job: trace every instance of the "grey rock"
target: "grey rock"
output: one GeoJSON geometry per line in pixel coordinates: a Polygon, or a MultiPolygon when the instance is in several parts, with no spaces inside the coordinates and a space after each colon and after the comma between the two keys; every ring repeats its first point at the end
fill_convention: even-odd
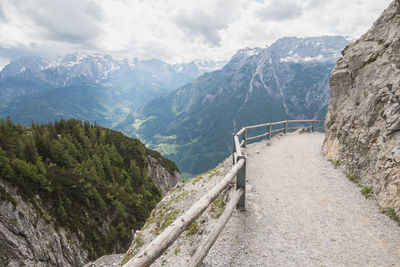
{"type": "Polygon", "coordinates": [[[155,185],[156,185],[163,190],[163,194],[164,194],[179,184],[183,181],[180,173],[179,172],[175,172],[172,174],[169,172],[158,163],[156,159],[152,158],[151,156],[147,156],[148,163],[149,175],[155,185]]]}
{"type": "Polygon", "coordinates": [[[347,172],[360,178],[362,184],[372,186],[379,205],[383,208],[393,208],[400,215],[400,105],[399,101],[400,91],[400,69],[398,63],[400,59],[400,0],[394,0],[375,23],[371,29],[358,40],[350,45],[342,52],[343,56],[338,62],[334,69],[330,81],[331,91],[330,102],[326,122],[327,130],[323,147],[324,153],[333,160],[339,160],[342,168],[347,172]]]}
{"type": "Polygon", "coordinates": [[[96,261],[86,264],[85,267],[115,267],[120,266],[120,265],[125,254],[114,254],[110,255],[106,255],[99,258],[96,261]]]}
{"type": "Polygon", "coordinates": [[[76,234],[68,231],[62,228],[56,229],[52,224],[45,221],[31,203],[24,201],[15,188],[4,181],[0,178],[0,184],[12,196],[16,204],[6,201],[0,201],[0,266],[83,266],[84,263],[88,256],[88,252],[82,247],[76,234]]]}

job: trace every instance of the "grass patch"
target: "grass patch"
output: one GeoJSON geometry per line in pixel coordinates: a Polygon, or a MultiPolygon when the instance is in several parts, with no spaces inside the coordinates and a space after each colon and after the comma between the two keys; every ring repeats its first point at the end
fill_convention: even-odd
{"type": "Polygon", "coordinates": [[[122,261],[120,266],[122,266],[128,262],[133,256],[132,250],[130,248],[127,253],[125,255],[122,261]]]}
{"type": "Polygon", "coordinates": [[[181,252],[181,250],[180,246],[177,246],[174,251],[174,254],[177,255],[181,252]]]}
{"type": "Polygon", "coordinates": [[[367,198],[371,197],[372,195],[372,187],[370,186],[365,186],[361,189],[361,193],[367,198]]]}
{"type": "Polygon", "coordinates": [[[166,259],[162,259],[161,261],[161,265],[164,266],[166,264],[167,260],[166,259]]]}
{"type": "Polygon", "coordinates": [[[384,40],[383,39],[379,39],[378,42],[379,45],[383,44],[384,40]]]}
{"type": "Polygon", "coordinates": [[[393,208],[387,208],[383,210],[383,213],[387,215],[390,218],[398,223],[400,227],[400,217],[398,216],[393,208]]]}
{"type": "Polygon", "coordinates": [[[198,233],[201,234],[201,231],[199,231],[198,223],[195,221],[193,222],[192,222],[190,226],[188,228],[186,232],[186,236],[190,236],[198,233]]]}
{"type": "Polygon", "coordinates": [[[189,193],[189,192],[184,190],[182,193],[174,198],[173,198],[168,202],[166,206],[167,208],[171,206],[170,205],[173,203],[176,203],[182,198],[186,197],[189,193]]]}
{"type": "Polygon", "coordinates": [[[377,56],[371,56],[367,61],[366,63],[369,64],[376,61],[377,60],[377,56]]]}
{"type": "Polygon", "coordinates": [[[204,177],[201,175],[199,175],[191,179],[192,185],[194,185],[204,177]]]}
{"type": "Polygon", "coordinates": [[[140,234],[138,234],[134,240],[135,245],[136,243],[137,248],[141,247],[142,245],[143,247],[144,242],[140,234]]]}
{"type": "Polygon", "coordinates": [[[333,162],[334,169],[335,169],[339,168],[337,167],[340,166],[340,160],[338,159],[333,162]]]}
{"type": "Polygon", "coordinates": [[[178,213],[179,213],[179,210],[174,210],[168,214],[165,218],[164,221],[161,226],[156,232],[157,234],[161,231],[162,231],[175,221],[176,218],[178,213]]]}
{"type": "Polygon", "coordinates": [[[211,208],[211,213],[212,211],[215,215],[215,218],[218,218],[223,212],[225,207],[224,196],[222,195],[213,201],[211,208]]]}
{"type": "Polygon", "coordinates": [[[154,218],[155,209],[153,209],[150,214],[149,218],[146,221],[145,226],[144,224],[143,229],[147,229],[149,226],[150,225],[155,222],[155,216],[154,218]]]}
{"type": "Polygon", "coordinates": [[[350,174],[347,174],[346,176],[349,180],[355,184],[360,187],[361,186],[360,181],[360,179],[354,175],[350,174]]]}

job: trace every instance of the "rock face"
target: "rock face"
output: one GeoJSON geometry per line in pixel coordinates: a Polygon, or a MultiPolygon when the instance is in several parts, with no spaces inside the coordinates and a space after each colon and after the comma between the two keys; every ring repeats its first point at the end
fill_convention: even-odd
{"type": "Polygon", "coordinates": [[[394,0],[374,24],[372,28],[357,41],[344,49],[342,53],[344,57],[339,59],[330,79],[331,92],[330,101],[326,122],[326,136],[323,147],[324,153],[330,158],[337,161],[349,174],[354,175],[361,179],[362,184],[371,186],[380,206],[384,208],[392,208],[400,215],[400,0],[394,0]]]}
{"type": "MultiPolygon", "coordinates": [[[[84,238],[82,233],[75,233],[66,229],[55,227],[51,222],[51,217],[46,211],[45,206],[37,195],[36,209],[32,203],[27,202],[18,192],[17,188],[0,178],[0,266],[82,266],[87,262],[89,254],[78,237],[79,234],[84,238]],[[38,212],[38,207],[42,211],[38,212]]],[[[147,155],[149,175],[157,186],[163,189],[164,194],[174,187],[182,182],[181,174],[176,171],[172,174],[166,169],[155,159],[147,155]]],[[[89,263],[88,266],[114,266],[109,263],[113,262],[121,261],[124,255],[114,255],[110,256],[103,256],[93,263],[89,263]]],[[[105,218],[106,222],[110,218],[105,218]]]]}
{"type": "Polygon", "coordinates": [[[172,174],[169,172],[158,163],[156,159],[152,158],[151,156],[147,156],[148,163],[149,175],[152,179],[153,183],[163,190],[163,194],[164,194],[182,182],[182,178],[180,173],[176,171],[172,174]]]}
{"type": "Polygon", "coordinates": [[[79,266],[83,265],[88,255],[87,251],[83,249],[76,235],[61,228],[57,229],[51,224],[45,221],[47,214],[41,214],[34,208],[32,204],[24,201],[15,188],[7,184],[0,179],[1,186],[6,189],[8,196],[12,196],[12,201],[0,201],[0,266],[79,266]]]}

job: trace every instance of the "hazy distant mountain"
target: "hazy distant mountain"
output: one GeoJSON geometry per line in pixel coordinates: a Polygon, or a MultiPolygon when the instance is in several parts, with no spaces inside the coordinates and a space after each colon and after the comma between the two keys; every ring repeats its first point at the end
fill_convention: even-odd
{"type": "Polygon", "coordinates": [[[149,102],[139,110],[133,113],[122,123],[117,128],[146,142],[150,147],[155,148],[177,162],[181,170],[191,173],[198,173],[211,168],[218,163],[230,153],[232,132],[246,125],[291,118],[324,118],[329,100],[329,76],[342,50],[349,42],[343,37],[322,36],[309,38],[283,38],[266,48],[248,48],[240,50],[223,69],[205,74],[194,81],[173,92],[168,93],[149,102]]]}
{"type": "Polygon", "coordinates": [[[0,102],[0,117],[10,116],[13,121],[26,124],[33,120],[40,122],[52,121],[56,119],[72,117],[92,121],[96,120],[104,126],[111,127],[122,120],[134,109],[154,98],[190,82],[207,71],[212,70],[218,67],[218,62],[202,62],[196,61],[188,63],[171,65],[155,59],[151,60],[142,60],[134,59],[131,63],[126,60],[115,60],[111,56],[98,54],[78,52],[77,53],[53,59],[46,59],[39,57],[27,57],[11,62],[0,73],[0,102]]]}

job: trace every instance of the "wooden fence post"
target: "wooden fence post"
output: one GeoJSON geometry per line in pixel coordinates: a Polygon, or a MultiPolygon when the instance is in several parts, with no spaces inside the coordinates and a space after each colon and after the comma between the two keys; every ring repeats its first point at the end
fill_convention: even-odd
{"type": "Polygon", "coordinates": [[[242,136],[244,141],[244,143],[243,147],[246,147],[247,143],[247,130],[245,127],[245,129],[242,136]]]}
{"type": "Polygon", "coordinates": [[[233,165],[237,164],[236,163],[236,152],[235,139],[235,135],[237,134],[233,134],[232,137],[232,155],[233,165]]]}
{"type": "Polygon", "coordinates": [[[246,163],[246,158],[243,154],[242,156],[238,156],[238,162],[240,159],[244,159],[244,163],[243,167],[239,170],[236,176],[236,189],[243,188],[244,191],[238,202],[237,207],[237,208],[241,210],[245,210],[245,202],[246,184],[246,167],[247,161],[246,163]]]}
{"type": "Polygon", "coordinates": [[[271,138],[271,126],[272,125],[268,124],[268,140],[272,139],[271,138]]]}
{"type": "Polygon", "coordinates": [[[314,132],[315,124],[315,120],[313,120],[312,123],[312,132],[314,132]]]}
{"type": "Polygon", "coordinates": [[[288,133],[287,132],[287,123],[286,119],[284,123],[285,127],[284,130],[284,134],[288,133]]]}

